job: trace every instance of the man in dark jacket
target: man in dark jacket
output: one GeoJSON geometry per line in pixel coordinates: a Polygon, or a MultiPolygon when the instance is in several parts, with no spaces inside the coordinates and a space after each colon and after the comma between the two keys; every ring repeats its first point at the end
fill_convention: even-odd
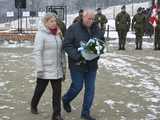
{"type": "Polygon", "coordinates": [[[130,25],[130,20],[131,22],[129,14],[126,12],[126,7],[124,5],[121,7],[121,11],[116,17],[115,23],[116,29],[117,33],[118,31],[119,41],[119,50],[125,50],[125,46],[127,33],[129,31],[130,25]]]}
{"type": "Polygon", "coordinates": [[[63,106],[66,111],[67,112],[71,112],[71,108],[70,104],[73,99],[77,96],[82,89],[83,87],[83,82],[85,85],[85,91],[84,96],[83,107],[81,113],[81,117],[86,120],[95,120],[95,118],[91,117],[90,114],[90,108],[91,108],[94,97],[95,86],[96,74],[98,66],[98,64],[97,63],[99,58],[98,57],[90,61],[85,60],[81,55],[81,53],[77,51],[80,46],[80,43],[81,41],[86,42],[91,38],[95,38],[95,37],[99,39],[104,40],[104,38],[103,34],[97,25],[93,23],[95,14],[93,11],[85,11],[82,17],[82,21],[71,25],[66,32],[64,39],[63,46],[68,55],[69,67],[71,75],[72,81],[71,85],[69,89],[62,99],[63,101],[63,106]]]}

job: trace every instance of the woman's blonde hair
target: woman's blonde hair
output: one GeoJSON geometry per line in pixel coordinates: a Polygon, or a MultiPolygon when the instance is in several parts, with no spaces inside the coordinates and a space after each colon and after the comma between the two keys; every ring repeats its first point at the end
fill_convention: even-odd
{"type": "Polygon", "coordinates": [[[48,22],[48,20],[52,18],[52,17],[56,19],[55,20],[57,19],[57,15],[53,13],[47,13],[43,16],[42,21],[44,24],[48,22]]]}

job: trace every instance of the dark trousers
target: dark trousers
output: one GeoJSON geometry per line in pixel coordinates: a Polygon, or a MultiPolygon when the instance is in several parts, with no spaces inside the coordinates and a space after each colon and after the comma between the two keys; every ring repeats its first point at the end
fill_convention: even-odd
{"type": "Polygon", "coordinates": [[[136,45],[136,49],[142,49],[142,39],[143,39],[141,35],[137,34],[139,35],[136,35],[136,43],[135,41],[136,45]]]}
{"type": "Polygon", "coordinates": [[[143,40],[144,30],[143,28],[136,28],[135,31],[136,39],[135,44],[136,42],[136,49],[142,49],[142,44],[143,40]]]}
{"type": "Polygon", "coordinates": [[[118,31],[119,41],[119,49],[125,49],[126,40],[127,32],[124,30],[120,30],[118,31]]]}
{"type": "Polygon", "coordinates": [[[159,49],[160,51],[160,30],[156,30],[155,34],[154,47],[155,49],[159,49]]]}
{"type": "Polygon", "coordinates": [[[52,96],[52,102],[53,112],[54,110],[53,114],[56,115],[60,115],[61,113],[61,79],[56,80],[52,80],[37,78],[37,82],[33,97],[31,103],[31,107],[36,108],[37,108],[39,102],[41,97],[43,94],[49,82],[50,81],[52,88],[53,93],[52,96]]]}

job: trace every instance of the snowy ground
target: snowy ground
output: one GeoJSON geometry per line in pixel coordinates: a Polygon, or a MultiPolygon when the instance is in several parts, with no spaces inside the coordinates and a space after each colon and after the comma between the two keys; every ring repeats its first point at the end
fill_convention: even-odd
{"type": "MultiPolygon", "coordinates": [[[[101,58],[99,62],[99,68],[97,77],[96,88],[96,93],[94,102],[93,107],[92,115],[96,117],[99,120],[160,120],[160,51],[154,51],[152,43],[148,42],[144,42],[143,49],[142,51],[134,50],[134,43],[132,42],[127,43],[127,51],[117,51],[117,40],[109,41],[109,52],[105,53],[101,58]]],[[[32,46],[29,42],[24,44],[10,45],[6,44],[0,47],[0,113],[0,120],[50,120],[52,111],[51,106],[51,86],[49,85],[45,93],[40,102],[39,107],[40,115],[32,115],[29,110],[30,110],[30,101],[34,90],[35,84],[35,75],[33,63],[31,61],[31,56],[32,46]]],[[[68,114],[62,110],[63,117],[67,120],[79,120],[80,113],[83,96],[83,92],[72,102],[73,109],[72,113],[68,114]]],[[[63,84],[63,93],[68,89],[70,81],[69,72],[66,80],[63,84]]]]}

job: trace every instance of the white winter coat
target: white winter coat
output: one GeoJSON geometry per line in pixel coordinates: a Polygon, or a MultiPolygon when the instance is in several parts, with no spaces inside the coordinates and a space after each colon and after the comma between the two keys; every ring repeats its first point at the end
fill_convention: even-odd
{"type": "Polygon", "coordinates": [[[59,35],[55,35],[51,34],[51,32],[43,25],[40,26],[35,38],[34,48],[33,52],[34,62],[36,66],[37,76],[38,78],[47,79],[59,79],[63,77],[65,70],[65,66],[66,64],[64,51],[62,49],[62,40],[60,36],[59,35]]]}

